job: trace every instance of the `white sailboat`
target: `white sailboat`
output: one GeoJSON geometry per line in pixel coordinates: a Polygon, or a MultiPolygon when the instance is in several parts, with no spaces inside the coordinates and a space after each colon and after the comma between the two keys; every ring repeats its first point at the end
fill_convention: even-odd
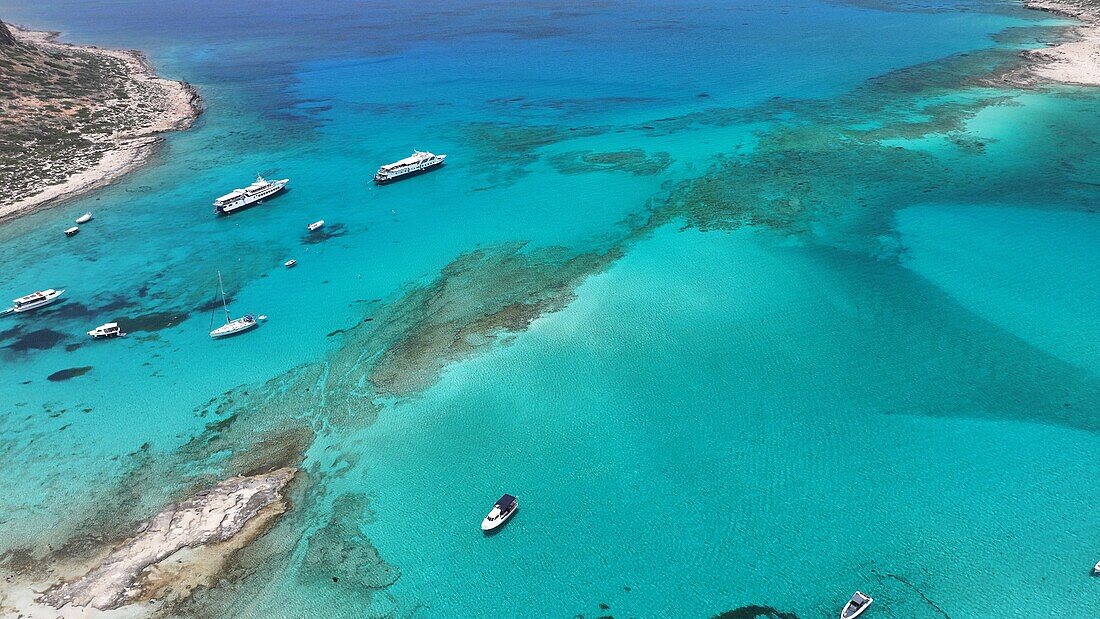
{"type": "MultiPolygon", "coordinates": [[[[251,314],[247,314],[239,318],[233,319],[229,312],[221,276],[220,271],[218,273],[219,288],[226,320],[225,324],[210,331],[210,336],[216,339],[231,336],[246,331],[255,327],[258,323],[257,319],[251,314]]],[[[213,314],[211,317],[211,327],[213,323],[213,314]]]]}

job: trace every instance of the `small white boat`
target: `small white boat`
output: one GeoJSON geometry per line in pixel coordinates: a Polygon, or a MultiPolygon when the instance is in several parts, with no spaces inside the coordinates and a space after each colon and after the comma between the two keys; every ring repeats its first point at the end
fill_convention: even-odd
{"type": "Polygon", "coordinates": [[[290,259],[284,263],[285,268],[290,268],[294,267],[297,263],[296,259],[290,259]]]}
{"type": "Polygon", "coordinates": [[[90,212],[86,212],[86,213],[75,220],[77,224],[82,224],[86,223],[92,219],[92,215],[90,212]]]}
{"type": "Polygon", "coordinates": [[[86,333],[96,339],[105,338],[124,337],[127,333],[122,333],[118,323],[111,322],[101,325],[86,333]]]}
{"type": "Polygon", "coordinates": [[[43,291],[38,291],[28,295],[18,298],[13,301],[13,305],[8,311],[20,313],[30,311],[50,304],[56,301],[61,297],[65,290],[48,289],[43,291]]]}
{"type": "MultiPolygon", "coordinates": [[[[226,300],[221,276],[219,271],[218,275],[219,285],[219,289],[223,303],[223,307],[227,322],[223,325],[210,331],[210,336],[216,339],[238,334],[251,329],[258,325],[257,319],[251,313],[235,319],[231,318],[226,300]]],[[[213,322],[213,315],[210,321],[213,322]]]]}
{"type": "Polygon", "coordinates": [[[482,531],[489,531],[498,528],[513,515],[518,508],[518,502],[515,496],[504,494],[496,503],[492,509],[482,522],[481,527],[482,531]]]}
{"type": "Polygon", "coordinates": [[[1096,576],[1100,576],[1100,561],[1098,561],[1095,565],[1093,571],[1093,575],[1096,576]]]}
{"type": "Polygon", "coordinates": [[[75,226],[69,228],[64,231],[64,233],[67,237],[71,237],[75,235],[79,232],[79,227],[75,226]]]}
{"type": "Polygon", "coordinates": [[[866,611],[874,599],[857,590],[842,610],[840,616],[841,619],[853,619],[859,616],[866,611]]]}
{"type": "Polygon", "coordinates": [[[325,222],[324,220],[319,220],[308,225],[308,230],[312,232],[324,226],[325,222]]]}

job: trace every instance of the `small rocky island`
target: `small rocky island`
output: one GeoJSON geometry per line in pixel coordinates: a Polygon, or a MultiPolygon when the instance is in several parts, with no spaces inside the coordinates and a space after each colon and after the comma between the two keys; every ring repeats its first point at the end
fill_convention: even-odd
{"type": "Polygon", "coordinates": [[[196,91],[186,83],[158,78],[141,53],[56,43],[56,33],[37,32],[12,27],[0,21],[0,219],[58,200],[70,198],[109,183],[140,165],[154,150],[163,132],[188,128],[201,111],[196,91]]]}

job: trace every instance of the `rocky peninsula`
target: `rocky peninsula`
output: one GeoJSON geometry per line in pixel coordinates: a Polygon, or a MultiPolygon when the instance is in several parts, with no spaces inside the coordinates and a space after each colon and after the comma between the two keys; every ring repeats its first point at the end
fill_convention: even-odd
{"type": "Polygon", "coordinates": [[[1052,82],[1077,85],[1100,86],[1100,0],[1028,0],[1024,3],[1028,8],[1044,11],[1059,16],[1081,21],[1082,25],[1074,27],[1068,40],[1054,45],[1024,52],[1029,61],[1029,65],[1024,74],[1013,80],[1028,85],[1040,82],[1052,82]]]}
{"type": "Polygon", "coordinates": [[[139,527],[135,535],[107,549],[92,564],[79,566],[56,564],[49,571],[57,581],[31,583],[10,581],[0,600],[0,613],[17,608],[23,617],[114,616],[131,616],[143,614],[138,603],[154,601],[170,603],[186,599],[196,588],[212,586],[229,564],[235,553],[264,533],[289,507],[285,490],[298,471],[286,466],[264,474],[231,477],[178,503],[172,503],[139,527]]]}
{"type": "Polygon", "coordinates": [[[57,33],[40,32],[13,27],[0,22],[0,219],[24,213],[41,206],[72,198],[110,183],[143,164],[163,139],[161,133],[188,128],[201,112],[200,100],[194,88],[187,83],[158,77],[141,52],[57,43],[57,33]]]}

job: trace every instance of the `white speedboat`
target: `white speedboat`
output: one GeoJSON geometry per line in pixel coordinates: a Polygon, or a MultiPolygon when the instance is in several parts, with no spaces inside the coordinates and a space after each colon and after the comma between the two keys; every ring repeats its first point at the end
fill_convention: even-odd
{"type": "Polygon", "coordinates": [[[840,613],[840,619],[853,619],[864,613],[874,600],[870,597],[857,590],[840,613]]]}
{"type": "Polygon", "coordinates": [[[294,267],[297,263],[296,259],[290,259],[284,263],[285,268],[290,268],[294,267]]]}
{"type": "MultiPolygon", "coordinates": [[[[251,329],[259,325],[256,317],[251,314],[246,315],[235,319],[231,318],[226,300],[221,276],[219,271],[218,275],[219,287],[226,319],[226,323],[210,331],[210,336],[216,339],[235,335],[251,329]]],[[[211,318],[211,327],[213,322],[213,315],[211,318]]]]}
{"type": "Polygon", "coordinates": [[[13,305],[8,311],[20,313],[29,311],[40,308],[55,302],[61,297],[65,290],[46,289],[48,290],[38,291],[28,295],[18,298],[13,301],[13,305]]]}
{"type": "Polygon", "coordinates": [[[75,220],[77,224],[82,224],[86,223],[92,219],[92,215],[90,212],[86,212],[86,213],[75,220]]]}
{"type": "Polygon", "coordinates": [[[436,155],[429,152],[415,151],[412,155],[404,159],[380,167],[374,178],[375,184],[385,184],[401,178],[417,175],[436,168],[444,163],[446,155],[436,155]]]}
{"type": "Polygon", "coordinates": [[[319,220],[312,223],[307,226],[310,232],[315,231],[319,229],[324,226],[325,222],[324,220],[319,220]]]}
{"type": "Polygon", "coordinates": [[[492,509],[482,522],[481,527],[482,531],[489,531],[498,528],[513,515],[518,508],[518,502],[515,496],[504,494],[496,503],[492,509]]]}
{"type": "Polygon", "coordinates": [[[105,338],[123,337],[127,334],[122,332],[118,324],[119,323],[112,322],[101,325],[86,333],[96,339],[105,338]]]}
{"type": "Polygon", "coordinates": [[[79,232],[79,226],[74,226],[67,229],[63,232],[67,237],[71,237],[75,235],[79,232]]]}
{"type": "Polygon", "coordinates": [[[1095,565],[1093,571],[1093,575],[1096,576],[1100,576],[1100,561],[1098,561],[1095,565]]]}
{"type": "Polygon", "coordinates": [[[213,204],[216,215],[227,215],[246,208],[260,202],[281,192],[289,181],[289,179],[282,179],[274,181],[269,181],[258,175],[256,181],[244,188],[237,189],[216,199],[213,204]]]}

